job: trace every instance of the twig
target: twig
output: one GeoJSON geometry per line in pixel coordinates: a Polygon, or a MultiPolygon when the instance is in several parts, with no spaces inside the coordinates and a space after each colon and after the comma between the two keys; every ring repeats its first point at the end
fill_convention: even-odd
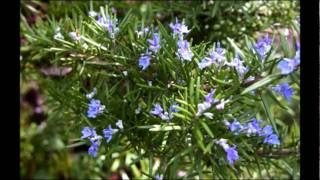
{"type": "Polygon", "coordinates": [[[255,153],[258,155],[264,157],[279,158],[279,157],[288,156],[296,154],[299,154],[299,150],[297,149],[281,149],[283,150],[273,151],[267,151],[259,150],[255,153]]]}

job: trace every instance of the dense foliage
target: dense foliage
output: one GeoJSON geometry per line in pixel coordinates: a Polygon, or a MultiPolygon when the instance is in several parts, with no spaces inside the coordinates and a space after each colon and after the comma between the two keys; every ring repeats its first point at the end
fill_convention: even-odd
{"type": "Polygon", "coordinates": [[[299,89],[300,59],[298,2],[253,1],[236,3],[219,1],[209,2],[111,2],[107,3],[99,2],[22,2],[21,11],[21,116],[20,125],[21,161],[21,177],[38,178],[124,178],[128,177],[141,178],[217,178],[221,179],[240,178],[299,178],[299,89]]]}

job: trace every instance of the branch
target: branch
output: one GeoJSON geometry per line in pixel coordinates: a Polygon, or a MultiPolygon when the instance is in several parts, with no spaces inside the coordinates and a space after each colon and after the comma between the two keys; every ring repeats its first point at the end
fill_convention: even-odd
{"type": "Polygon", "coordinates": [[[281,149],[283,150],[273,151],[268,151],[258,150],[256,153],[258,156],[274,158],[278,158],[286,156],[294,155],[295,154],[299,154],[299,150],[297,149],[281,149]]]}

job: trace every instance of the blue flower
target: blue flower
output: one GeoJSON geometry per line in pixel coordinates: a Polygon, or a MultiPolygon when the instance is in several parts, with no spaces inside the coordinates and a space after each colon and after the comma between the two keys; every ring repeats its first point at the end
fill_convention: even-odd
{"type": "Polygon", "coordinates": [[[294,69],[295,67],[293,62],[292,64],[292,59],[284,58],[283,60],[278,63],[277,68],[280,69],[281,73],[281,74],[285,75],[291,73],[294,69]]]}
{"type": "Polygon", "coordinates": [[[83,135],[81,138],[82,139],[84,139],[95,135],[95,128],[85,127],[84,127],[82,131],[81,131],[83,135]]]}
{"type": "Polygon", "coordinates": [[[221,110],[224,109],[225,104],[229,102],[229,100],[226,100],[226,101],[223,99],[221,99],[220,103],[216,105],[217,110],[221,110]]]}
{"type": "Polygon", "coordinates": [[[75,32],[70,32],[69,35],[71,39],[75,41],[79,41],[81,38],[82,37],[75,32]]]}
{"type": "Polygon", "coordinates": [[[260,133],[260,136],[268,136],[272,134],[273,133],[273,129],[272,126],[268,125],[266,125],[262,130],[260,133]]]}
{"type": "Polygon", "coordinates": [[[113,129],[110,124],[107,129],[106,127],[103,131],[104,136],[106,139],[107,143],[109,143],[111,141],[113,134],[117,132],[119,130],[117,129],[113,129]]]}
{"type": "Polygon", "coordinates": [[[179,107],[177,103],[174,102],[169,108],[169,111],[172,112],[178,112],[180,111],[176,108],[179,107]]]}
{"type": "Polygon", "coordinates": [[[149,49],[155,53],[157,53],[160,48],[160,38],[159,34],[154,33],[156,34],[153,35],[153,39],[149,39],[147,40],[150,46],[149,49]]]}
{"type": "Polygon", "coordinates": [[[230,147],[226,149],[225,148],[225,152],[227,153],[227,159],[231,165],[235,163],[233,162],[239,159],[238,151],[237,153],[236,147],[235,145],[232,147],[230,147]]]}
{"type": "Polygon", "coordinates": [[[270,38],[269,37],[267,33],[264,38],[265,39],[259,39],[255,46],[256,49],[261,60],[263,61],[265,59],[266,55],[271,48],[271,43],[272,43],[270,38]]]}
{"type": "Polygon", "coordinates": [[[103,17],[99,16],[97,22],[98,24],[107,30],[110,36],[110,38],[114,39],[116,34],[119,32],[119,28],[117,27],[118,21],[116,18],[112,18],[108,15],[106,15],[106,20],[103,19],[103,17]]]}
{"type": "Polygon", "coordinates": [[[88,153],[94,157],[96,157],[99,145],[100,145],[100,141],[102,137],[96,134],[95,128],[85,127],[84,127],[82,131],[81,131],[83,135],[81,138],[82,139],[86,139],[86,138],[90,140],[91,144],[92,144],[88,150],[88,153]]]}
{"type": "Polygon", "coordinates": [[[227,58],[225,56],[225,51],[222,47],[221,49],[220,42],[217,42],[215,50],[211,56],[213,57],[220,63],[227,58]]]}
{"type": "MultiPolygon", "coordinates": [[[[203,103],[199,103],[198,106],[198,111],[196,115],[197,116],[203,115],[202,114],[203,112],[211,107],[212,103],[215,103],[219,100],[214,99],[213,97],[215,90],[210,90],[212,91],[205,96],[205,101],[203,103]]],[[[210,114],[209,117],[210,119],[210,114]]]]}
{"type": "Polygon", "coordinates": [[[230,131],[232,132],[237,130],[238,129],[242,129],[242,124],[241,126],[240,122],[238,122],[235,118],[234,121],[228,126],[230,131]]]}
{"type": "Polygon", "coordinates": [[[166,120],[167,121],[173,118],[173,116],[170,112],[170,115],[168,112],[164,112],[164,113],[159,114],[159,116],[162,120],[166,120]]]}
{"type": "Polygon", "coordinates": [[[213,63],[214,65],[217,61],[221,66],[224,60],[226,60],[225,54],[225,50],[224,49],[220,47],[220,42],[217,42],[215,50],[210,50],[209,55],[209,57],[204,57],[198,65],[198,67],[201,69],[203,69],[212,65],[213,63]]]}
{"type": "Polygon", "coordinates": [[[82,131],[81,131],[83,135],[81,138],[82,139],[89,139],[91,143],[95,143],[99,142],[99,141],[102,137],[96,134],[96,132],[95,128],[84,127],[82,131]]]}
{"type": "Polygon", "coordinates": [[[179,35],[179,37],[182,37],[184,33],[185,34],[186,34],[190,32],[191,31],[187,29],[189,28],[183,23],[185,22],[179,23],[179,22],[177,18],[176,17],[176,22],[175,24],[171,23],[169,25],[173,32],[173,35],[179,35]]]}
{"type": "Polygon", "coordinates": [[[205,102],[201,103],[200,102],[197,106],[198,108],[198,112],[197,110],[196,116],[198,116],[202,115],[202,113],[211,107],[211,103],[205,102]]]}
{"type": "Polygon", "coordinates": [[[281,73],[281,74],[285,75],[290,73],[294,71],[294,69],[296,69],[300,64],[300,46],[301,45],[297,44],[295,57],[293,59],[285,58],[281,61],[278,63],[277,68],[280,69],[281,73]]]}
{"type": "Polygon", "coordinates": [[[87,112],[87,116],[90,118],[96,118],[97,115],[102,113],[104,111],[105,107],[105,106],[100,103],[100,100],[92,99],[91,100],[89,104],[89,108],[87,112]]]}
{"type": "Polygon", "coordinates": [[[279,145],[280,143],[278,136],[274,134],[272,134],[268,136],[264,139],[264,143],[267,143],[273,145],[279,145]]]}
{"type": "Polygon", "coordinates": [[[212,61],[213,60],[207,57],[206,57],[204,58],[203,58],[199,64],[198,65],[198,66],[201,70],[212,65],[214,62],[212,61]]]}
{"type": "Polygon", "coordinates": [[[116,126],[120,129],[122,130],[123,129],[123,125],[122,120],[118,120],[116,123],[116,126]]]}
{"type": "MultiPolygon", "coordinates": [[[[169,114],[168,112],[164,112],[164,111],[160,104],[156,103],[154,106],[154,109],[151,111],[149,112],[152,114],[158,116],[163,120],[166,120],[167,121],[172,119],[173,117],[172,111],[170,110],[176,111],[175,107],[170,107],[169,114]]],[[[176,106],[175,104],[174,106],[176,106]]]]}
{"type": "Polygon", "coordinates": [[[101,26],[105,28],[107,28],[107,26],[108,26],[106,21],[104,20],[102,16],[98,16],[98,18],[97,23],[101,26]]]}
{"type": "Polygon", "coordinates": [[[91,156],[95,157],[97,156],[97,152],[99,147],[99,144],[97,143],[91,143],[93,144],[89,147],[88,152],[88,154],[93,155],[91,156]]]}
{"type": "Polygon", "coordinates": [[[236,70],[240,76],[240,77],[244,77],[242,76],[248,71],[248,67],[247,69],[243,64],[243,60],[242,62],[238,54],[236,54],[236,57],[229,63],[227,62],[225,63],[231,67],[235,67],[236,70]]]}
{"type": "Polygon", "coordinates": [[[150,61],[151,57],[147,54],[146,55],[142,55],[139,60],[139,66],[143,68],[141,69],[144,70],[150,65],[150,61]]]}
{"type": "Polygon", "coordinates": [[[280,94],[284,96],[286,100],[290,101],[292,96],[294,92],[294,90],[290,87],[288,83],[283,83],[278,85],[274,87],[271,88],[278,94],[280,94]]]}
{"type": "Polygon", "coordinates": [[[222,147],[227,154],[227,159],[229,162],[229,164],[234,164],[234,161],[238,160],[239,158],[238,152],[237,152],[235,144],[233,147],[231,147],[227,144],[227,140],[225,139],[221,139],[215,143],[219,144],[222,147]]]}
{"type": "Polygon", "coordinates": [[[187,40],[179,39],[177,43],[178,47],[178,52],[177,54],[180,59],[183,60],[191,61],[193,56],[193,54],[191,50],[190,51],[189,42],[187,40]]]}
{"type": "Polygon", "coordinates": [[[241,131],[243,131],[249,135],[252,134],[259,134],[261,130],[260,123],[263,121],[259,120],[256,120],[254,117],[251,121],[244,125],[241,131]]]}
{"type": "Polygon", "coordinates": [[[93,88],[93,91],[85,96],[89,99],[92,99],[95,94],[97,93],[97,89],[95,88],[93,88]]]}
{"type": "Polygon", "coordinates": [[[210,93],[208,93],[205,97],[205,102],[212,104],[212,103],[216,103],[218,100],[213,98],[215,90],[211,90],[210,93]]]}
{"type": "Polygon", "coordinates": [[[158,115],[158,116],[162,114],[163,112],[163,110],[160,104],[159,105],[158,103],[154,105],[154,108],[150,113],[154,115],[158,115]]]}

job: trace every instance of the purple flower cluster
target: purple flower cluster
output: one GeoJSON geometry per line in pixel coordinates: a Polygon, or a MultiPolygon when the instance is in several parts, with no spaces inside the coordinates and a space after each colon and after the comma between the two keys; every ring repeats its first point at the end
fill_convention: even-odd
{"type": "MultiPolygon", "coordinates": [[[[205,111],[210,108],[213,103],[217,103],[218,101],[217,99],[213,98],[215,90],[210,90],[212,91],[205,96],[205,101],[201,103],[198,104],[198,112],[197,110],[196,116],[201,116],[204,112],[205,111]]],[[[207,114],[205,115],[210,117],[210,114],[207,114]]]]}
{"type": "Polygon", "coordinates": [[[265,137],[264,142],[264,143],[273,144],[279,145],[280,143],[279,139],[277,135],[273,134],[273,131],[272,126],[268,125],[266,125],[262,130],[260,133],[260,136],[264,136],[265,137]]]}
{"type": "Polygon", "coordinates": [[[97,115],[101,114],[105,110],[105,106],[101,104],[100,100],[93,99],[93,97],[97,92],[96,88],[94,88],[92,92],[86,95],[86,96],[90,101],[88,105],[89,107],[87,111],[87,114],[88,118],[96,118],[97,115]]]}
{"type": "Polygon", "coordinates": [[[239,157],[238,153],[236,149],[236,145],[233,145],[233,147],[231,147],[227,144],[227,140],[225,139],[221,139],[216,142],[216,143],[220,145],[224,150],[227,154],[227,159],[229,163],[229,164],[233,165],[235,161],[239,159],[239,157]]]}
{"type": "Polygon", "coordinates": [[[198,65],[198,66],[201,70],[212,65],[213,64],[217,64],[222,65],[223,63],[226,59],[225,55],[225,51],[224,49],[220,47],[220,42],[217,42],[215,50],[211,50],[209,53],[209,57],[204,57],[198,65]]]}
{"type": "Polygon", "coordinates": [[[91,99],[89,104],[89,108],[87,112],[87,116],[90,118],[96,118],[97,115],[103,113],[103,112],[105,108],[105,106],[101,104],[100,100],[92,99],[91,99]]]}
{"type": "Polygon", "coordinates": [[[226,120],[223,121],[224,124],[228,127],[230,131],[236,133],[234,134],[244,133],[248,135],[255,135],[259,136],[264,137],[264,141],[262,142],[267,143],[273,145],[278,145],[281,143],[280,142],[277,135],[272,133],[274,132],[273,131],[272,126],[268,125],[267,125],[262,128],[260,126],[262,120],[256,120],[254,117],[252,120],[242,126],[236,119],[231,123],[226,120]]]}
{"type": "Polygon", "coordinates": [[[98,24],[107,30],[110,36],[110,38],[114,39],[116,35],[119,31],[119,28],[117,27],[118,21],[115,17],[111,18],[107,13],[105,20],[103,17],[99,16],[97,22],[98,24]]]}
{"type": "Polygon", "coordinates": [[[179,23],[178,19],[176,19],[176,23],[175,24],[171,23],[169,25],[171,29],[173,32],[173,36],[178,35],[179,40],[178,38],[177,44],[178,48],[178,52],[176,53],[179,59],[183,61],[191,61],[193,57],[193,54],[190,48],[190,44],[186,39],[185,41],[183,35],[189,33],[190,31],[186,25],[183,23],[185,22],[179,23]]]}
{"type": "Polygon", "coordinates": [[[153,39],[148,39],[147,41],[149,45],[149,47],[146,52],[146,53],[141,55],[139,59],[139,66],[143,68],[141,69],[144,70],[150,65],[151,56],[151,52],[150,54],[149,49],[154,53],[157,53],[161,47],[160,44],[160,37],[158,33],[154,33],[153,35],[153,39]]]}
{"type": "Polygon", "coordinates": [[[264,61],[267,54],[271,48],[271,43],[272,45],[271,39],[270,39],[268,34],[267,33],[263,39],[259,39],[255,46],[256,51],[257,51],[259,56],[262,61],[264,61]]]}
{"type": "Polygon", "coordinates": [[[227,65],[231,67],[234,67],[238,73],[241,78],[243,78],[245,73],[248,72],[248,68],[243,65],[243,62],[245,62],[241,60],[238,54],[236,54],[236,57],[229,63],[230,62],[226,62],[227,65]]]}
{"type": "Polygon", "coordinates": [[[278,94],[284,96],[287,101],[290,101],[292,96],[294,92],[294,91],[290,86],[289,84],[285,82],[286,83],[282,83],[276,86],[272,87],[272,91],[273,90],[278,94]]]}
{"type": "MultiPolygon", "coordinates": [[[[82,139],[86,139],[90,140],[91,144],[91,145],[88,150],[88,154],[93,155],[91,156],[96,157],[100,144],[101,144],[102,136],[96,134],[96,128],[84,127],[81,132],[82,134],[81,140],[82,139]]],[[[115,134],[120,129],[113,129],[110,124],[108,127],[108,128],[103,129],[103,134],[106,141],[108,144],[111,140],[114,133],[115,134]]],[[[118,120],[116,124],[116,126],[120,128],[122,131],[123,127],[122,120],[118,120]]]]}
{"type": "Polygon", "coordinates": [[[216,104],[216,108],[217,110],[221,110],[224,109],[225,105],[225,104],[229,102],[229,100],[225,100],[223,99],[219,100],[214,98],[213,97],[215,90],[210,90],[212,91],[205,96],[205,101],[201,103],[199,103],[197,107],[198,107],[198,112],[197,110],[196,116],[201,116],[202,114],[206,116],[207,118],[212,119],[213,114],[208,112],[207,113],[203,113],[210,108],[211,108],[212,104],[216,104]]]}
{"type": "Polygon", "coordinates": [[[141,56],[139,59],[139,66],[143,69],[141,70],[145,70],[150,64],[151,57],[150,54],[147,53],[142,55],[141,56]]]}
{"type": "Polygon", "coordinates": [[[179,22],[177,18],[176,17],[176,21],[175,24],[171,23],[169,25],[173,32],[173,36],[178,35],[180,37],[184,36],[183,35],[183,34],[187,34],[191,31],[187,29],[189,28],[183,23],[185,22],[179,23],[179,22]]]}
{"type": "MultiPolygon", "coordinates": [[[[95,128],[85,127],[84,127],[81,132],[82,132],[82,136],[81,139],[89,139],[91,143],[91,145],[88,150],[88,153],[94,157],[96,157],[99,146],[101,142],[102,136],[97,135],[95,128]]],[[[90,118],[95,118],[98,114],[102,113],[105,108],[105,106],[101,104],[99,100],[93,99],[92,99],[95,94],[96,96],[97,90],[98,89],[94,88],[93,91],[85,95],[89,100],[90,98],[89,108],[87,112],[87,116],[90,118]]],[[[109,124],[108,128],[103,129],[104,138],[105,138],[107,142],[110,142],[112,138],[112,135],[118,131],[119,130],[123,130],[123,125],[122,120],[117,120],[116,125],[119,129],[114,129],[109,124]]]]}
{"type": "Polygon", "coordinates": [[[160,38],[159,34],[155,33],[154,35],[153,33],[153,39],[149,39],[147,40],[149,44],[149,49],[155,53],[157,53],[160,48],[160,38]]]}
{"type": "Polygon", "coordinates": [[[85,127],[84,127],[82,131],[81,131],[83,135],[81,138],[82,139],[89,139],[91,143],[91,145],[88,150],[88,153],[94,157],[96,157],[99,145],[100,145],[102,137],[96,134],[96,132],[95,128],[85,127]]]}
{"type": "Polygon", "coordinates": [[[179,39],[177,43],[178,47],[178,50],[177,55],[182,61],[186,60],[187,61],[191,61],[193,56],[193,54],[191,50],[190,49],[190,45],[188,41],[187,40],[179,39]]]}
{"type": "Polygon", "coordinates": [[[235,132],[235,134],[237,134],[239,133],[237,132],[243,128],[241,124],[235,119],[234,120],[232,123],[228,122],[226,119],[222,122],[224,122],[224,124],[228,127],[231,132],[235,132]]]}
{"type": "Polygon", "coordinates": [[[296,69],[300,64],[300,47],[297,43],[297,50],[294,58],[290,59],[289,58],[285,58],[281,61],[278,63],[277,67],[281,72],[281,74],[286,75],[294,71],[294,69],[296,69]]]}
{"type": "Polygon", "coordinates": [[[117,132],[119,130],[117,129],[113,129],[110,124],[107,129],[106,127],[103,131],[103,134],[108,144],[111,140],[113,135],[113,134],[117,132]]]}
{"type": "Polygon", "coordinates": [[[154,107],[153,110],[150,111],[150,113],[156,116],[158,116],[163,120],[169,121],[170,120],[173,118],[173,114],[171,113],[179,112],[178,108],[177,110],[178,105],[175,103],[172,104],[169,108],[169,112],[164,112],[164,111],[160,104],[156,103],[155,105],[154,103],[154,107]]]}

